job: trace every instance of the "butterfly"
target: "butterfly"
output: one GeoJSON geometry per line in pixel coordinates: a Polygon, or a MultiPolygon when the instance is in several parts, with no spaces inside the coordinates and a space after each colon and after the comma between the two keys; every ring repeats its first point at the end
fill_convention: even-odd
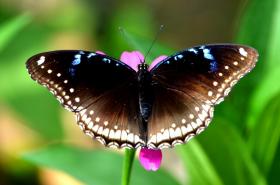
{"type": "Polygon", "coordinates": [[[44,52],[33,56],[25,63],[31,78],[47,88],[67,110],[75,112],[77,123],[86,134],[107,146],[122,148],[124,147],[131,148],[145,147],[152,148],[167,148],[184,143],[194,136],[202,132],[209,124],[213,117],[214,106],[223,101],[238,80],[253,69],[258,59],[258,53],[255,49],[248,46],[229,44],[215,44],[211,45],[202,45],[186,49],[166,58],[150,68],[144,61],[138,65],[138,71],[121,61],[105,55],[94,52],[74,50],[67,50],[44,52]]]}

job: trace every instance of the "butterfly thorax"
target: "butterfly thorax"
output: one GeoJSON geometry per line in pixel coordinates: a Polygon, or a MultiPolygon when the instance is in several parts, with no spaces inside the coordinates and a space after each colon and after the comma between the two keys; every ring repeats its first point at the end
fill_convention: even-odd
{"type": "Polygon", "coordinates": [[[152,86],[152,77],[149,71],[148,70],[148,65],[144,63],[138,65],[138,71],[137,75],[138,75],[139,101],[139,109],[140,115],[142,122],[143,127],[142,129],[143,132],[147,132],[147,126],[148,120],[151,114],[152,110],[152,105],[154,100],[154,96],[152,86]]]}

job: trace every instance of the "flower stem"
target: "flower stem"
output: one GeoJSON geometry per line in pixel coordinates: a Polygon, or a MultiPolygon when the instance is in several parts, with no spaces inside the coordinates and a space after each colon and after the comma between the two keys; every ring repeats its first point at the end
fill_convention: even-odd
{"type": "Polygon", "coordinates": [[[129,185],[130,179],[132,168],[135,152],[135,149],[125,149],[125,153],[123,166],[122,179],[122,185],[129,185]]]}

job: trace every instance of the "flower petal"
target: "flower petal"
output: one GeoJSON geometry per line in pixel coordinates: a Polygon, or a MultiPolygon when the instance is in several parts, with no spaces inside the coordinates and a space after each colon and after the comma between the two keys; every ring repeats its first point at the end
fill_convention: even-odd
{"type": "Polygon", "coordinates": [[[96,51],[96,53],[103,55],[107,55],[103,52],[101,51],[96,51]]]}
{"type": "Polygon", "coordinates": [[[152,170],[153,171],[157,171],[160,167],[162,159],[162,154],[161,150],[157,149],[155,149],[141,148],[139,156],[139,159],[142,166],[148,171],[152,170]]]}
{"type": "Polygon", "coordinates": [[[144,57],[142,53],[138,51],[134,51],[130,52],[124,51],[121,55],[120,60],[131,67],[136,71],[138,71],[138,65],[142,63],[144,61],[144,57]]]}
{"type": "Polygon", "coordinates": [[[151,63],[151,65],[149,67],[148,71],[149,69],[149,71],[160,62],[166,58],[168,57],[166,55],[162,55],[158,57],[151,63]]]}

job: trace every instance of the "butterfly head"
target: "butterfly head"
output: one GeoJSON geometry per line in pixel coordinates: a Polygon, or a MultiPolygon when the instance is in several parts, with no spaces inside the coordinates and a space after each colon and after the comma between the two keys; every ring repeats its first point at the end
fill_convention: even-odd
{"type": "Polygon", "coordinates": [[[140,63],[138,66],[138,71],[144,71],[142,70],[147,71],[149,67],[149,65],[145,63],[140,63]]]}

